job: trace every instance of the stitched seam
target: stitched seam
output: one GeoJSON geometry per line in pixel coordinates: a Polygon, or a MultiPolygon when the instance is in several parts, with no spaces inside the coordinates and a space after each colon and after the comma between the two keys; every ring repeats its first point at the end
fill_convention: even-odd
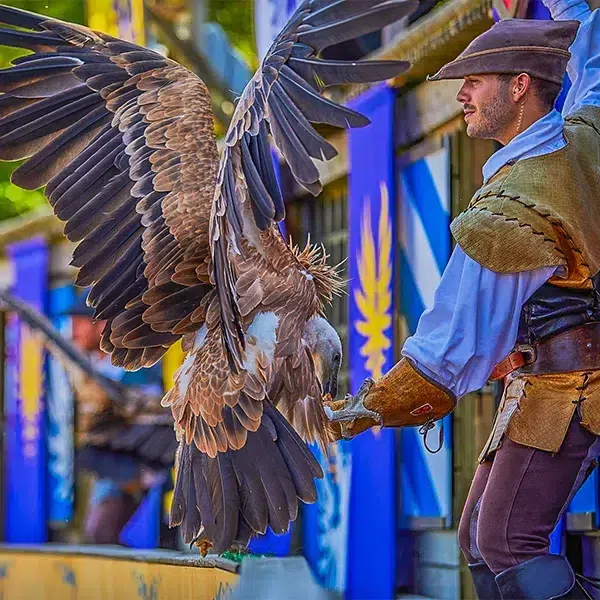
{"type": "Polygon", "coordinates": [[[591,372],[589,373],[583,373],[583,382],[581,386],[575,389],[579,392],[579,396],[577,400],[572,401],[576,406],[577,415],[582,423],[581,403],[588,399],[583,395],[588,386],[591,372]]]}
{"type": "Polygon", "coordinates": [[[481,207],[473,207],[469,209],[470,211],[485,212],[492,216],[502,218],[504,221],[517,223],[520,228],[529,228],[534,235],[540,236],[544,237],[543,241],[553,242],[554,248],[562,255],[564,256],[563,252],[557,244],[557,240],[547,237],[544,232],[540,232],[536,230],[529,224],[523,223],[516,218],[508,217],[502,213],[494,212],[487,208],[481,207]]]}
{"type": "Polygon", "coordinates": [[[544,212],[534,203],[529,203],[522,200],[520,196],[510,196],[501,192],[495,195],[501,199],[508,199],[519,203],[527,208],[532,210],[542,217],[546,219],[555,227],[559,227],[564,236],[569,243],[570,248],[576,253],[583,254],[581,250],[575,246],[572,236],[566,232],[561,219],[551,216],[551,212],[544,212]]]}
{"type": "Polygon", "coordinates": [[[508,532],[510,522],[515,502],[516,497],[532,461],[534,454],[537,451],[532,449],[530,455],[527,465],[523,471],[521,475],[520,480],[518,484],[515,489],[514,493],[511,500],[511,508],[508,515],[506,523],[505,537],[506,545],[508,552],[515,564],[519,564],[517,560],[513,554],[509,543],[508,532]]]}
{"type": "MultiPolygon", "coordinates": [[[[544,235],[544,241],[552,241],[555,245],[555,249],[564,257],[564,252],[557,245],[557,240],[547,237],[543,232],[539,232],[530,225],[521,222],[516,218],[507,217],[502,213],[495,212],[485,207],[477,207],[476,204],[483,199],[495,198],[517,202],[523,206],[535,212],[540,216],[549,221],[552,226],[560,228],[562,234],[568,244],[571,251],[580,255],[581,260],[578,265],[589,269],[589,264],[583,261],[583,251],[576,246],[572,237],[564,228],[562,221],[556,217],[551,216],[550,212],[545,212],[538,208],[535,203],[529,203],[522,200],[520,196],[511,196],[502,192],[489,191],[473,200],[468,210],[485,211],[494,216],[502,217],[505,221],[510,222],[516,221],[520,227],[529,227],[535,235],[544,235]]],[[[592,278],[590,273],[588,279],[592,278]]]]}

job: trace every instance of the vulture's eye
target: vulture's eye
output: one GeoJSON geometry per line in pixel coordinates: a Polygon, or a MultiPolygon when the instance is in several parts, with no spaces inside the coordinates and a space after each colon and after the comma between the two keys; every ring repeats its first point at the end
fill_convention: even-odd
{"type": "Polygon", "coordinates": [[[337,354],[334,354],[333,359],[335,362],[339,362],[341,359],[341,355],[339,353],[335,353],[337,354]]]}

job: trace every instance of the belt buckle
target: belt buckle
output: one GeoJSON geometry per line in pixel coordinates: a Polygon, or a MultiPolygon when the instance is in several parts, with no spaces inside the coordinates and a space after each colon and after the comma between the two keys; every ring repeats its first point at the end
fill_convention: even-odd
{"type": "Polygon", "coordinates": [[[537,350],[535,346],[527,344],[523,344],[515,346],[515,351],[520,352],[523,356],[525,363],[525,365],[529,365],[533,363],[537,360],[537,350]]]}

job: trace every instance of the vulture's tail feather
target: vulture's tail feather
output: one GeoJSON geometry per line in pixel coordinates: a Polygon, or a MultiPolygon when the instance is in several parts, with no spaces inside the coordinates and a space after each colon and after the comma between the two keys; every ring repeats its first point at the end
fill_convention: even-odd
{"type": "Polygon", "coordinates": [[[299,499],[309,504],[317,499],[314,479],[323,477],[321,468],[307,446],[276,409],[265,400],[262,422],[258,430],[247,434],[247,440],[243,448],[220,453],[214,458],[200,452],[193,443],[189,445],[182,441],[178,453],[178,466],[170,522],[171,526],[180,525],[184,541],[189,544],[199,538],[209,540],[218,554],[233,546],[246,547],[252,536],[265,532],[268,525],[276,533],[285,533],[297,516],[299,499]]]}

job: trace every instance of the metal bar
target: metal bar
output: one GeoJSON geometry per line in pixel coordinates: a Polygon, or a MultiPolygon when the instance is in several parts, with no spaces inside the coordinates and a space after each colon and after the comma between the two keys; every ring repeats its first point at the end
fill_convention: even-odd
{"type": "Polygon", "coordinates": [[[15,311],[33,330],[40,330],[44,335],[69,362],[75,365],[91,378],[97,381],[111,398],[117,402],[124,402],[127,397],[127,388],[118,382],[112,380],[96,370],[87,356],[73,344],[62,336],[45,316],[30,307],[27,303],[12,295],[6,289],[0,289],[0,311],[15,311]]]}

